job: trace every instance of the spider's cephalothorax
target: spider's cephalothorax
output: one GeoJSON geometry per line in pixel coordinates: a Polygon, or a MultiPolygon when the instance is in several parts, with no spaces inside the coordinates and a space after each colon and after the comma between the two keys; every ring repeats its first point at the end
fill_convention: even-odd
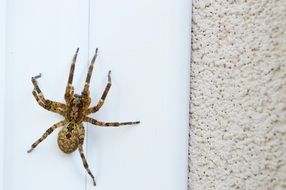
{"type": "Polygon", "coordinates": [[[68,105],[68,108],[66,112],[65,118],[70,121],[72,121],[76,123],[81,123],[83,121],[84,115],[83,111],[89,106],[90,102],[89,99],[87,104],[86,99],[79,95],[75,94],[73,98],[71,100],[68,105]]]}
{"type": "Polygon", "coordinates": [[[39,105],[48,110],[60,114],[65,118],[63,120],[55,124],[51,127],[35,142],[31,145],[31,149],[27,151],[30,153],[34,148],[51,134],[56,128],[63,127],[58,135],[58,145],[61,150],[66,153],[71,153],[78,149],[83,162],[85,168],[93,180],[94,185],[96,185],[94,177],[89,168],[84,154],[83,147],[85,132],[82,122],[87,122],[98,126],[111,127],[117,127],[122,125],[126,125],[139,124],[141,121],[127,122],[104,122],[96,120],[87,115],[97,112],[102,106],[108,93],[111,86],[111,71],[109,71],[108,76],[108,82],[102,95],[96,106],[89,107],[91,103],[91,99],[89,95],[89,85],[94,65],[97,55],[97,49],[89,67],[83,91],[82,91],[81,95],[74,94],[74,89],[72,85],[73,77],[77,55],[79,49],[77,49],[72,61],[67,85],[65,93],[65,99],[66,103],[61,103],[49,100],[45,98],[40,89],[36,80],[42,76],[40,74],[32,78],[32,82],[34,87],[33,94],[35,98],[39,105]]]}

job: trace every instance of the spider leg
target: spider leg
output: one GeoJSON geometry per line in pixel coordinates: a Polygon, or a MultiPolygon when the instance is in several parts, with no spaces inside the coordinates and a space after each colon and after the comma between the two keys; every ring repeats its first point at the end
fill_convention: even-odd
{"type": "Polygon", "coordinates": [[[84,88],[82,92],[82,95],[85,96],[89,96],[89,85],[92,74],[93,69],[96,58],[97,58],[98,49],[97,47],[94,55],[89,66],[88,72],[87,74],[85,83],[84,88]]]}
{"type": "Polygon", "coordinates": [[[72,98],[74,93],[74,89],[72,85],[74,73],[75,68],[75,64],[77,57],[79,49],[78,47],[77,49],[74,56],[73,55],[72,63],[70,67],[69,77],[68,78],[68,82],[66,87],[65,98],[66,102],[70,102],[70,101],[72,98]]]}
{"type": "Polygon", "coordinates": [[[33,92],[32,92],[36,100],[40,106],[49,111],[51,111],[63,115],[63,111],[66,107],[66,105],[58,102],[53,101],[46,99],[45,98],[38,85],[37,80],[37,79],[41,77],[41,74],[38,75],[32,78],[32,82],[34,86],[33,92]]]}
{"type": "Polygon", "coordinates": [[[84,167],[86,170],[88,174],[89,174],[93,181],[94,186],[96,186],[96,183],[95,178],[91,171],[90,170],[86,159],[84,153],[83,149],[84,135],[84,128],[81,126],[79,129],[79,144],[78,149],[83,163],[84,167]]]}
{"type": "Polygon", "coordinates": [[[57,128],[65,124],[67,122],[64,120],[62,121],[61,121],[55,124],[48,129],[46,131],[40,138],[31,145],[31,149],[30,149],[26,152],[30,153],[33,149],[37,147],[39,143],[40,143],[45,139],[57,128]]]}
{"type": "Polygon", "coordinates": [[[89,114],[97,112],[103,105],[106,97],[110,89],[112,84],[111,81],[111,71],[109,71],[108,76],[108,82],[102,95],[100,100],[98,101],[97,105],[88,109],[86,114],[88,115],[89,114]]]}
{"type": "Polygon", "coordinates": [[[84,121],[83,119],[84,122],[88,122],[95,125],[99,126],[110,127],[116,127],[124,125],[128,125],[139,124],[140,122],[140,121],[124,122],[106,122],[98,121],[92,118],[88,117],[84,117],[84,121]]]}

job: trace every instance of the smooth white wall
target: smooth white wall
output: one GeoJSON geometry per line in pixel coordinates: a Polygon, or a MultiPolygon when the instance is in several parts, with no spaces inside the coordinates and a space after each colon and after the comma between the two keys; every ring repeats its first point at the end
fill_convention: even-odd
{"type": "Polygon", "coordinates": [[[70,63],[76,48],[81,46],[81,54],[77,68],[78,72],[75,79],[77,87],[87,63],[88,35],[88,1],[71,0],[59,1],[54,0],[50,1],[39,1],[33,0],[25,1],[13,0],[7,2],[7,51],[6,80],[5,135],[5,173],[4,190],[29,189],[83,189],[85,186],[85,173],[78,154],[66,155],[59,151],[56,141],[58,130],[54,133],[34,151],[30,154],[25,153],[32,143],[40,137],[47,128],[62,118],[54,113],[50,113],[38,106],[32,95],[32,91],[31,76],[36,75],[41,72],[43,77],[39,80],[39,84],[46,97],[53,100],[62,101],[70,63]]]}
{"type": "Polygon", "coordinates": [[[5,156],[6,160],[5,179],[5,190],[24,189],[99,189],[110,190],[114,189],[135,190],[185,190],[187,182],[187,147],[189,84],[190,37],[191,3],[187,0],[177,1],[173,0],[163,1],[142,0],[138,1],[127,0],[119,1],[114,0],[102,1],[56,1],[40,2],[33,0],[25,1],[13,0],[8,2],[7,15],[7,36],[6,101],[10,105],[5,107],[6,121],[5,156]],[[91,93],[94,105],[100,97],[106,84],[108,70],[112,70],[112,80],[113,84],[104,106],[100,112],[91,116],[103,121],[118,121],[141,120],[142,124],[133,127],[111,128],[102,128],[86,124],[87,131],[86,152],[90,168],[96,176],[98,186],[94,188],[90,179],[83,168],[78,152],[67,156],[57,148],[56,139],[57,131],[50,136],[30,154],[25,153],[30,145],[51,125],[62,118],[57,115],[46,111],[37,105],[31,94],[32,88],[30,77],[41,72],[44,76],[38,81],[46,97],[62,102],[71,59],[76,47],[81,47],[76,68],[74,82],[76,91],[80,92],[86,74],[88,62],[92,56],[96,47],[100,49],[91,84],[91,93]]]}
{"type": "Polygon", "coordinates": [[[3,187],[3,183],[4,165],[4,116],[4,101],[5,71],[5,45],[5,41],[6,17],[6,1],[4,0],[0,0],[0,42],[1,40],[0,47],[0,189],[4,188],[3,187]]]}

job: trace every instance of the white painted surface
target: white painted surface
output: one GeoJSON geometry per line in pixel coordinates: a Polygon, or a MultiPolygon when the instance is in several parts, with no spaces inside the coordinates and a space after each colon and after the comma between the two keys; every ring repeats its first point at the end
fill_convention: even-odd
{"type": "Polygon", "coordinates": [[[7,2],[7,35],[6,96],[7,107],[5,107],[6,120],[5,121],[5,173],[4,190],[29,189],[33,190],[36,189],[48,190],[53,189],[82,189],[86,186],[84,178],[85,174],[78,154],[66,155],[59,150],[56,142],[57,132],[53,133],[48,139],[37,147],[30,155],[25,152],[35,140],[41,136],[44,131],[54,123],[62,118],[54,113],[50,113],[37,105],[32,95],[32,86],[30,77],[41,72],[43,77],[39,80],[39,84],[46,97],[55,100],[62,101],[70,63],[71,59],[77,46],[81,46],[81,55],[79,58],[78,72],[75,79],[77,85],[79,86],[80,76],[84,74],[82,69],[87,65],[87,45],[88,40],[87,36],[88,4],[86,1],[73,0],[57,1],[56,0],[41,2],[35,0],[23,1],[16,0],[7,2]]]}
{"type": "Polygon", "coordinates": [[[0,42],[1,40],[0,47],[0,189],[4,188],[3,187],[4,161],[4,112],[4,98],[5,78],[5,43],[6,15],[6,1],[4,0],[0,0],[0,42]]]}
{"type": "Polygon", "coordinates": [[[116,189],[135,190],[185,190],[187,185],[187,140],[188,116],[190,37],[190,22],[191,6],[188,0],[177,1],[173,0],[163,1],[142,0],[137,2],[129,0],[119,1],[112,0],[104,1],[53,1],[46,2],[13,0],[8,2],[7,16],[8,20],[7,32],[6,101],[10,103],[5,109],[6,118],[5,161],[5,190],[24,189],[84,189],[111,190],[116,189]],[[62,102],[70,61],[77,46],[81,47],[76,68],[74,83],[77,93],[81,90],[87,69],[87,65],[96,47],[99,47],[99,54],[91,84],[91,92],[94,105],[101,95],[107,80],[107,71],[112,70],[113,85],[104,106],[100,112],[91,116],[103,121],[118,121],[141,120],[142,124],[133,127],[113,128],[101,128],[86,124],[88,131],[86,146],[89,165],[96,177],[98,186],[94,188],[89,176],[87,176],[77,152],[67,156],[56,147],[56,132],[51,135],[30,154],[25,153],[32,142],[61,117],[46,111],[37,105],[31,94],[32,87],[30,77],[42,71],[43,77],[38,81],[46,97],[62,102]]]}

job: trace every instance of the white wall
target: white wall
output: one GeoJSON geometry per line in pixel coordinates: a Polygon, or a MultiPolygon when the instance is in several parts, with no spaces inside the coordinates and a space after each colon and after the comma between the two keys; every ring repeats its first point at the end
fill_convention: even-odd
{"type": "MultiPolygon", "coordinates": [[[[32,0],[30,1],[7,1],[7,35],[6,85],[5,130],[5,165],[4,190],[25,189],[58,189],[63,187],[71,189],[82,189],[85,185],[85,173],[82,167],[78,154],[74,154],[70,156],[66,156],[59,151],[56,144],[56,133],[49,137],[46,142],[42,143],[37,150],[30,154],[25,153],[31,144],[49,127],[62,117],[45,111],[37,105],[31,93],[32,87],[30,77],[42,72],[43,78],[39,80],[40,85],[46,96],[51,99],[62,101],[70,61],[76,47],[81,47],[81,55],[78,67],[84,69],[87,65],[88,39],[87,35],[88,31],[87,25],[88,21],[88,2],[85,1],[81,2],[76,0],[70,1],[53,1],[41,2],[32,0]]],[[[82,70],[78,69],[80,75],[82,70]]],[[[75,81],[79,81],[78,77],[75,81]]]]}
{"type": "Polygon", "coordinates": [[[0,3],[0,42],[1,40],[0,47],[0,189],[4,188],[3,187],[3,183],[4,165],[4,160],[2,155],[4,155],[4,105],[4,98],[5,78],[5,44],[5,36],[6,10],[6,2],[5,0],[1,0],[0,3]]]}
{"type": "Polygon", "coordinates": [[[187,185],[187,144],[188,114],[190,42],[190,22],[191,6],[189,1],[162,0],[158,1],[145,0],[135,1],[130,0],[86,1],[73,0],[40,2],[33,0],[24,1],[12,0],[7,2],[7,48],[6,72],[5,143],[5,165],[4,190],[25,189],[93,189],[91,180],[84,170],[78,152],[67,156],[56,147],[56,131],[50,136],[30,154],[25,153],[32,142],[61,117],[40,108],[32,97],[30,77],[41,72],[43,77],[38,81],[46,97],[62,102],[70,62],[76,48],[81,47],[76,68],[74,83],[76,91],[80,91],[86,74],[88,63],[96,47],[99,47],[99,55],[92,80],[91,90],[94,103],[100,97],[106,83],[108,69],[112,70],[113,85],[102,110],[92,117],[105,121],[116,121],[141,120],[142,124],[133,127],[113,128],[101,128],[86,124],[87,131],[86,152],[89,164],[96,177],[98,185],[95,189],[154,190],[185,190],[187,185]]]}

